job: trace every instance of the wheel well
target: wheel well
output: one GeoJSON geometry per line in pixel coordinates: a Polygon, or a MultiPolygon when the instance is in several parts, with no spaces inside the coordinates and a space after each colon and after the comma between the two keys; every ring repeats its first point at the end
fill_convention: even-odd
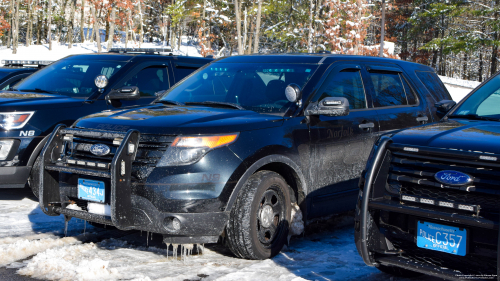
{"type": "Polygon", "coordinates": [[[285,180],[291,188],[293,192],[291,199],[292,202],[299,204],[306,198],[303,191],[303,185],[298,175],[293,168],[283,163],[278,162],[274,162],[265,165],[259,168],[256,172],[264,170],[267,170],[275,172],[281,175],[285,180]]]}

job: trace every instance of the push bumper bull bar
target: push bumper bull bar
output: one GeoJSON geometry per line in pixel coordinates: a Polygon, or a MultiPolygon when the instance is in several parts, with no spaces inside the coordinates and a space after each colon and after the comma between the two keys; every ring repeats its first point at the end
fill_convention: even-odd
{"type": "Polygon", "coordinates": [[[101,170],[54,164],[53,159],[59,159],[63,149],[64,141],[64,134],[79,135],[78,130],[59,125],[55,129],[41,153],[40,170],[39,178],[40,182],[39,194],[40,206],[44,213],[51,216],[57,216],[62,214],[68,217],[74,217],[98,223],[114,226],[121,230],[128,230],[132,229],[148,231],[163,234],[166,243],[213,243],[217,241],[229,218],[229,212],[183,213],[168,213],[160,212],[148,199],[133,194],[131,188],[131,168],[139,146],[140,134],[137,130],[130,130],[125,133],[108,133],[107,138],[118,137],[123,139],[110,164],[109,169],[101,170]],[[105,178],[109,179],[110,183],[109,188],[110,195],[109,200],[111,215],[107,216],[90,213],[83,211],[66,208],[67,203],[62,200],[59,176],[61,172],[105,178]],[[164,219],[176,217],[181,223],[181,229],[173,231],[165,227],[164,219]],[[134,145],[135,149],[134,153],[128,153],[128,144],[134,145]]]}
{"type": "MultiPolygon", "coordinates": [[[[399,206],[397,207],[390,203],[385,204],[372,200],[372,188],[376,177],[385,155],[392,140],[387,137],[382,137],[379,145],[374,153],[373,163],[367,171],[362,193],[359,218],[360,218],[360,253],[366,265],[371,266],[377,266],[381,265],[390,266],[395,266],[413,271],[431,275],[450,280],[458,280],[463,279],[456,275],[455,271],[450,269],[446,269],[414,260],[410,263],[408,259],[393,255],[387,255],[376,258],[371,255],[368,245],[368,238],[369,228],[368,224],[369,216],[369,210],[372,209],[386,210],[410,214],[422,217],[429,217],[429,214],[427,214],[399,206]]],[[[484,219],[478,219],[472,220],[464,218],[462,222],[466,222],[469,225],[477,226],[489,229],[499,229],[499,223],[484,219]]],[[[500,281],[500,230],[498,235],[497,258],[497,273],[496,280],[500,281]]],[[[449,215],[439,213],[435,215],[448,219],[449,215]]],[[[460,216],[454,216],[458,221],[460,216]]],[[[482,280],[484,279],[478,278],[475,280],[482,280]]],[[[491,278],[486,278],[485,280],[491,280],[491,278]]]]}

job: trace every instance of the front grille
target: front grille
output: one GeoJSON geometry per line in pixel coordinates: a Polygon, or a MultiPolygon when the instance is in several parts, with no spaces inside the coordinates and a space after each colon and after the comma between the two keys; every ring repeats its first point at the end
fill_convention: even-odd
{"type": "MultiPolygon", "coordinates": [[[[126,134],[119,132],[111,132],[95,130],[64,129],[60,132],[68,139],[64,143],[64,150],[59,163],[67,167],[83,168],[100,171],[109,171],[112,160],[126,134]],[[103,144],[109,147],[110,151],[107,155],[101,156],[93,155],[90,148],[95,144],[103,144]]],[[[135,160],[132,164],[131,179],[133,184],[145,180],[149,175],[175,138],[175,136],[165,135],[141,134],[140,137],[135,160]]]]}
{"type": "Polygon", "coordinates": [[[416,202],[404,202],[406,203],[422,205],[419,199],[423,201],[428,199],[435,200],[435,205],[445,210],[454,211],[447,207],[439,206],[437,202],[446,202],[455,208],[460,205],[474,206],[474,213],[489,214],[498,214],[498,204],[500,201],[500,172],[493,167],[488,167],[481,163],[472,161],[468,163],[456,159],[431,156],[420,154],[413,154],[396,151],[391,151],[392,155],[386,189],[393,197],[401,199],[416,198],[416,202]],[[436,173],[444,170],[454,170],[468,174],[473,177],[473,181],[470,185],[456,187],[450,186],[445,186],[433,178],[436,173]]]}

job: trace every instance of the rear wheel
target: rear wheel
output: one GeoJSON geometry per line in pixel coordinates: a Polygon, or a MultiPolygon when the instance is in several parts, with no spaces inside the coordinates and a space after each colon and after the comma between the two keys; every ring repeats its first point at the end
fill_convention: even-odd
{"type": "Polygon", "coordinates": [[[259,171],[250,177],[238,194],[238,198],[231,212],[230,219],[227,229],[227,240],[230,250],[238,257],[249,259],[266,259],[274,256],[280,252],[287,239],[291,214],[291,205],[289,188],[285,180],[277,173],[270,171],[259,171]]]}
{"type": "Polygon", "coordinates": [[[40,186],[39,179],[39,174],[41,158],[42,157],[38,156],[35,161],[28,179],[28,185],[37,199],[39,196],[39,184],[40,186]]]}

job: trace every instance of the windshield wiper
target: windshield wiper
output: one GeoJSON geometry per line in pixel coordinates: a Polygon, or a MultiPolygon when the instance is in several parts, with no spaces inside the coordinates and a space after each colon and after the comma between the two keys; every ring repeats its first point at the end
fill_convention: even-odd
{"type": "Polygon", "coordinates": [[[181,102],[170,100],[159,100],[154,103],[170,104],[173,105],[184,106],[185,104],[181,102]]]}
{"type": "Polygon", "coordinates": [[[220,105],[222,106],[235,108],[240,110],[244,110],[246,109],[237,104],[228,102],[222,102],[210,101],[207,101],[203,102],[186,102],[186,105],[209,105],[207,106],[214,105],[220,105]]]}
{"type": "Polygon", "coordinates": [[[481,120],[496,121],[500,120],[499,118],[488,117],[484,116],[480,116],[476,114],[466,114],[464,115],[449,115],[448,118],[463,118],[468,119],[481,120]]]}
{"type": "Polygon", "coordinates": [[[17,90],[20,91],[25,92],[29,92],[44,93],[53,94],[53,92],[52,92],[38,88],[34,88],[36,89],[29,89],[17,90]]]}

